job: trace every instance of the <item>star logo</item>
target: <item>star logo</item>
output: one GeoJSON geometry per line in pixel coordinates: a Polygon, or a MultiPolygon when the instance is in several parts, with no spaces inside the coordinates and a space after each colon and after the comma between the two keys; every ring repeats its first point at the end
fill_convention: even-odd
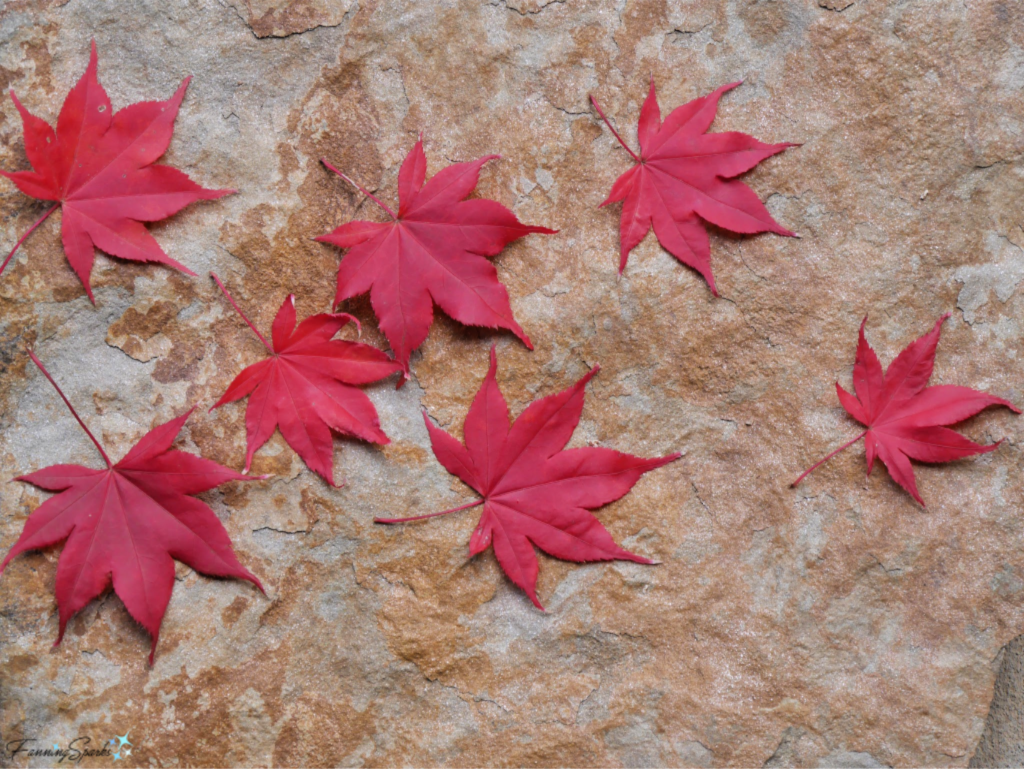
{"type": "Polygon", "coordinates": [[[113,760],[116,761],[122,760],[122,750],[125,757],[131,756],[131,752],[130,748],[132,745],[128,738],[130,730],[125,735],[121,736],[115,735],[116,736],[108,741],[109,746],[116,746],[116,751],[113,755],[113,760]],[[124,746],[128,746],[127,750],[124,746]]]}

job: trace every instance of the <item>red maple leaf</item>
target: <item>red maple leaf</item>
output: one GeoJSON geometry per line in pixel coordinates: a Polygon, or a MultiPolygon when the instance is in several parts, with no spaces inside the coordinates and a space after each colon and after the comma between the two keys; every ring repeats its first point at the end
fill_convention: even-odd
{"type": "Polygon", "coordinates": [[[870,475],[876,456],[884,463],[893,479],[924,506],[917,487],[910,459],[931,463],[940,463],[995,450],[1002,441],[987,446],[975,443],[946,427],[972,417],[987,407],[1000,405],[1020,414],[1019,409],[1006,400],[964,387],[950,385],[926,386],[931,376],[942,323],[951,316],[947,313],[938,320],[932,330],[905,348],[883,374],[880,362],[864,336],[866,317],[861,325],[853,375],[855,397],[836,383],[837,396],[847,413],[867,429],[811,467],[791,485],[796,486],[813,470],[860,439],[865,438],[867,471],[870,475]]]}
{"type": "Polygon", "coordinates": [[[78,465],[54,465],[16,479],[58,494],[45,501],[29,516],[19,539],[0,564],[0,575],[15,556],[68,540],[57,563],[56,596],[59,612],[59,645],[69,619],[112,584],[131,616],[152,635],[150,665],[157,645],[160,627],[174,585],[175,559],[206,575],[247,579],[263,590],[259,580],[238,562],[225,529],[211,509],[193,496],[233,480],[252,480],[208,460],[170,448],[192,410],[150,431],[115,465],[34,354],[28,354],[52,384],[108,465],[101,471],[78,465]]]}
{"type": "Polygon", "coordinates": [[[295,295],[288,295],[272,324],[272,346],[241,311],[217,276],[212,276],[234,308],[264,344],[271,357],[243,369],[232,382],[222,397],[210,410],[250,395],[246,413],[247,449],[245,472],[249,470],[254,453],[280,428],[282,435],[308,466],[333,485],[333,430],[385,446],[390,441],[380,427],[376,409],[368,397],[355,386],[375,382],[401,370],[401,366],[380,350],[369,345],[331,338],[349,322],[359,323],[351,315],[326,313],[308,317],[296,327],[295,295]]]}
{"type": "Polygon", "coordinates": [[[510,426],[507,404],[496,382],[497,356],[492,346],[490,368],[464,423],[465,446],[432,424],[424,411],[424,418],[438,462],[484,498],[447,511],[403,519],[374,519],[379,523],[391,524],[426,519],[484,504],[484,511],[469,543],[472,556],[493,545],[497,560],[510,579],[526,592],[536,606],[543,609],[535,593],[538,568],[534,545],[555,558],[577,562],[627,560],[648,564],[655,563],[621,548],[590,511],[625,496],[643,474],[679,459],[680,453],[648,460],[609,449],[589,447],[564,450],[581,417],[586,383],[600,370],[597,365],[571,388],[534,402],[510,426]]]}
{"type": "Polygon", "coordinates": [[[15,183],[22,192],[37,199],[56,202],[17,243],[0,267],[0,274],[24,240],[59,206],[63,213],[61,232],[66,255],[93,302],[90,275],[96,247],[113,256],[132,261],[162,263],[192,275],[196,274],[166,255],[142,222],[158,221],[170,216],[196,200],[219,198],[235,190],[206,190],[176,168],[153,164],[166,150],[173,135],[173,124],[190,79],[186,78],[175,94],[167,102],[140,102],[113,113],[110,100],[97,78],[97,53],[94,41],[86,73],[66,97],[55,128],[26,110],[11,90],[11,96],[23,119],[25,150],[34,171],[0,172],[15,183]]]}
{"type": "Polygon", "coordinates": [[[399,209],[397,213],[324,160],[323,164],[375,201],[393,220],[388,222],[353,221],[315,239],[349,250],[339,266],[336,303],[369,291],[372,306],[382,329],[403,369],[403,381],[409,377],[409,356],[425,339],[432,321],[434,302],[447,314],[462,324],[511,330],[531,350],[531,342],[513,316],[506,288],[498,281],[496,268],[485,258],[497,255],[508,243],[532,233],[554,234],[555,230],[522,224],[512,212],[495,201],[484,199],[463,200],[475,189],[482,165],[498,155],[448,166],[425,183],[426,159],[420,139],[404,160],[398,176],[399,209]]]}
{"type": "Polygon", "coordinates": [[[796,235],[776,223],[753,191],[735,178],[765,159],[795,145],[790,143],[764,144],[746,134],[735,132],[708,134],[722,94],[741,84],[732,82],[707,95],[676,108],[662,123],[652,76],[649,94],[640,111],[638,134],[640,156],[631,149],[611,125],[594,98],[590,97],[598,113],[637,164],[617,178],[603,206],[623,200],[620,228],[620,274],[624,271],[630,251],[640,243],[652,226],[659,241],[678,260],[699,272],[707,281],[714,295],[718,295],[711,268],[709,238],[703,221],[736,233],[774,232],[786,236],[796,235]]]}

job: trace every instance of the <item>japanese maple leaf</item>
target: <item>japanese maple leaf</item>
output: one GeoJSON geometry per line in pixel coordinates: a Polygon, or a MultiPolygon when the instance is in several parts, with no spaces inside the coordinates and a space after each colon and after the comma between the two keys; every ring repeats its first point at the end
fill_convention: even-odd
{"type": "Polygon", "coordinates": [[[94,303],[90,277],[95,248],[128,261],[163,263],[191,275],[195,274],[165,254],[143,223],[167,218],[195,200],[219,198],[235,190],[204,190],[176,168],[153,164],[166,150],[172,137],[174,121],[190,79],[186,78],[175,94],[167,102],[140,102],[113,113],[109,98],[97,79],[97,53],[94,41],[86,73],[66,97],[55,128],[26,110],[11,90],[12,99],[23,118],[26,155],[35,171],[0,172],[28,196],[56,203],[19,240],[0,268],[1,274],[19,246],[57,207],[62,207],[62,239],[66,256],[94,303]]]}
{"type": "Polygon", "coordinates": [[[853,375],[856,397],[835,383],[840,402],[849,415],[866,427],[864,431],[807,470],[791,485],[796,486],[813,470],[860,439],[865,438],[867,471],[870,475],[876,456],[884,463],[893,479],[922,505],[910,459],[931,463],[940,463],[995,450],[1002,441],[988,446],[975,443],[945,426],[966,420],[988,407],[1002,405],[1019,414],[1019,409],[1006,400],[965,387],[949,385],[926,386],[931,376],[942,323],[949,317],[948,313],[938,320],[932,330],[908,346],[890,365],[884,374],[877,356],[865,339],[866,316],[861,325],[853,375]]]}
{"type": "Polygon", "coordinates": [[[0,575],[10,561],[22,552],[44,548],[66,540],[57,565],[56,596],[59,612],[59,632],[55,646],[62,640],[68,620],[111,584],[132,617],[146,629],[153,638],[149,660],[152,665],[162,620],[174,586],[175,559],[206,575],[247,579],[263,590],[259,580],[238,562],[225,529],[209,506],[191,496],[214,488],[226,482],[249,479],[206,459],[170,449],[191,411],[150,431],[115,465],[37,358],[30,352],[33,361],[55,388],[108,465],[101,471],[78,465],[54,465],[16,479],[59,494],[48,499],[29,516],[19,539],[0,564],[0,575]]]}
{"type": "Polygon", "coordinates": [[[324,160],[323,164],[371,198],[393,219],[389,222],[353,221],[315,239],[349,250],[339,266],[336,303],[369,291],[372,307],[402,369],[403,381],[409,377],[409,356],[425,339],[432,321],[434,303],[461,324],[511,330],[531,350],[531,342],[513,316],[506,288],[498,281],[496,268],[485,258],[497,255],[508,243],[532,233],[554,234],[555,230],[522,224],[512,212],[495,201],[484,199],[463,200],[476,188],[481,167],[497,155],[448,166],[425,183],[426,161],[421,139],[404,159],[398,178],[399,209],[397,213],[324,160]]]}
{"type": "Polygon", "coordinates": [[[401,366],[380,350],[365,344],[332,339],[349,321],[359,322],[350,315],[325,313],[308,317],[296,327],[295,295],[288,295],[272,324],[272,346],[241,311],[217,276],[212,276],[236,311],[261,340],[270,354],[269,358],[247,367],[240,372],[217,403],[210,410],[250,395],[246,413],[247,449],[245,472],[249,471],[254,453],[280,428],[282,435],[308,466],[333,485],[333,430],[382,445],[391,442],[380,428],[377,412],[372,402],[357,386],[377,381],[401,370],[401,366]]]}
{"type": "Polygon", "coordinates": [[[578,424],[583,409],[585,385],[600,370],[597,365],[571,388],[534,402],[510,425],[507,404],[496,382],[497,356],[492,346],[489,371],[469,411],[464,426],[465,447],[423,415],[437,461],[484,498],[447,511],[403,519],[375,519],[380,523],[391,524],[430,518],[483,504],[484,511],[470,541],[471,556],[493,546],[498,562],[511,580],[526,592],[536,606],[543,609],[535,593],[539,566],[533,546],[556,558],[577,562],[628,560],[649,565],[653,562],[617,546],[609,533],[590,511],[625,496],[643,474],[679,459],[680,453],[648,460],[605,448],[564,449],[578,424]]]}
{"type": "Polygon", "coordinates": [[[638,137],[641,154],[637,155],[614,129],[592,96],[591,101],[618,141],[637,163],[617,179],[602,206],[623,200],[620,228],[620,275],[625,268],[630,251],[642,241],[652,226],[661,245],[680,261],[702,274],[714,295],[718,295],[711,268],[709,239],[704,222],[738,233],[774,232],[781,235],[796,236],[774,221],[753,190],[734,178],[754,167],[763,160],[795,145],[790,143],[764,144],[748,135],[736,132],[706,134],[714,120],[721,95],[741,84],[731,83],[677,108],[662,122],[652,77],[649,93],[640,111],[638,137]]]}

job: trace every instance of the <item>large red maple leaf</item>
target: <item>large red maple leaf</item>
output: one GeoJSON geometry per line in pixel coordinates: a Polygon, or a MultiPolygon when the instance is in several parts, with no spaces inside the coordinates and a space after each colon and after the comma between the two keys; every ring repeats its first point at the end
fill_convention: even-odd
{"type": "Polygon", "coordinates": [[[59,612],[59,632],[55,646],[62,640],[68,620],[111,584],[132,617],[151,634],[150,665],[158,642],[159,631],[174,583],[175,559],[206,575],[247,579],[263,590],[259,580],[238,562],[226,530],[208,506],[192,496],[234,480],[253,480],[204,458],[170,449],[191,411],[150,431],[115,465],[34,354],[29,355],[55,388],[108,465],[102,471],[78,465],[54,465],[16,479],[49,491],[61,492],[42,503],[29,517],[19,538],[0,565],[0,575],[15,556],[68,540],[59,557],[56,578],[56,596],[59,612]]]}
{"type": "Polygon", "coordinates": [[[498,280],[496,268],[486,257],[496,256],[508,243],[532,233],[554,234],[556,230],[522,224],[509,209],[489,199],[464,200],[476,187],[482,165],[498,155],[448,166],[426,182],[426,159],[420,139],[404,160],[398,178],[399,209],[397,213],[328,163],[322,163],[376,202],[393,220],[388,222],[353,221],[315,239],[348,250],[339,267],[336,304],[368,291],[381,328],[403,368],[403,381],[409,377],[409,356],[425,339],[432,321],[434,303],[461,324],[511,330],[531,350],[530,340],[514,318],[506,289],[498,280]]]}
{"type": "Polygon", "coordinates": [[[22,192],[37,199],[57,202],[20,239],[0,267],[0,274],[23,241],[58,207],[62,207],[62,239],[66,255],[93,302],[90,280],[95,248],[129,261],[162,263],[192,275],[196,274],[169,257],[142,223],[167,218],[195,200],[219,198],[235,190],[204,190],[181,171],[165,165],[152,165],[166,150],[172,137],[174,121],[191,77],[187,78],[167,102],[140,102],[113,113],[110,100],[97,79],[97,50],[93,41],[87,71],[66,98],[57,121],[56,131],[45,121],[28,113],[11,90],[12,98],[23,119],[25,150],[34,171],[0,172],[15,183],[22,192]]]}
{"type": "Polygon", "coordinates": [[[403,519],[375,519],[379,523],[391,524],[426,519],[484,504],[484,511],[470,541],[471,556],[493,546],[498,562],[511,580],[526,592],[536,606],[543,609],[535,593],[539,565],[533,546],[556,558],[577,562],[627,560],[648,564],[654,562],[619,547],[591,511],[624,496],[645,473],[679,459],[680,453],[653,459],[639,458],[610,449],[589,447],[564,450],[579,421],[583,409],[585,384],[600,370],[597,365],[571,388],[532,403],[510,426],[507,404],[496,382],[497,358],[492,346],[489,370],[464,423],[465,446],[432,423],[424,411],[424,418],[438,462],[484,498],[447,511],[403,519]]]}
{"type": "Polygon", "coordinates": [[[961,422],[991,406],[1003,405],[1018,414],[1020,410],[1009,401],[965,387],[950,385],[927,386],[933,370],[935,354],[943,322],[951,316],[947,313],[938,320],[932,330],[909,345],[890,365],[884,374],[877,356],[866,340],[864,332],[867,317],[861,324],[853,374],[855,397],[836,383],[836,389],[840,402],[848,414],[868,428],[804,472],[791,486],[796,486],[813,470],[860,439],[865,438],[867,471],[870,475],[876,456],[884,463],[893,479],[923,505],[917,486],[910,459],[931,463],[940,463],[995,450],[1002,441],[988,446],[975,443],[945,426],[961,422]]]}
{"type": "Polygon", "coordinates": [[[254,453],[280,428],[282,435],[308,466],[333,485],[333,430],[384,446],[391,441],[380,428],[378,415],[372,401],[356,386],[372,383],[401,370],[401,366],[380,350],[365,344],[332,339],[349,321],[359,322],[350,315],[326,313],[310,316],[297,326],[294,295],[288,295],[272,324],[272,346],[241,311],[215,274],[214,279],[234,308],[264,344],[271,357],[242,369],[212,409],[250,395],[246,412],[247,446],[245,472],[249,470],[254,453]]]}
{"type": "Polygon", "coordinates": [[[714,295],[718,295],[711,267],[709,238],[703,221],[736,233],[772,232],[788,236],[796,235],[774,221],[755,193],[743,183],[733,179],[765,159],[795,145],[789,143],[765,144],[746,134],[735,132],[706,134],[715,117],[720,96],[741,83],[730,83],[705,96],[676,108],[662,123],[652,76],[649,93],[641,109],[638,128],[639,156],[626,144],[591,96],[598,113],[637,164],[618,177],[602,207],[623,200],[620,228],[620,273],[624,270],[631,250],[640,243],[653,226],[658,242],[680,261],[702,274],[714,295]]]}

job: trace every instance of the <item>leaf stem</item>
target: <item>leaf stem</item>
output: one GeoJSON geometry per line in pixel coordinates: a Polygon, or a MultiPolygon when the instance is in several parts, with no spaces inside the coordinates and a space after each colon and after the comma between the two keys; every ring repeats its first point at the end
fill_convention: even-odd
{"type": "Polygon", "coordinates": [[[321,157],[321,161],[324,166],[357,188],[365,195],[375,202],[389,215],[394,219],[399,219],[395,212],[373,194],[346,175],[332,165],[325,159],[321,157]]]}
{"type": "Polygon", "coordinates": [[[811,467],[792,483],[790,487],[795,487],[808,475],[815,469],[865,436],[867,432],[867,429],[854,438],[829,454],[811,467]]]}
{"type": "Polygon", "coordinates": [[[27,349],[28,353],[31,359],[55,389],[79,424],[94,444],[110,469],[114,466],[100,443],[86,425],[55,381],[31,349],[27,349]]]}
{"type": "Polygon", "coordinates": [[[599,115],[606,124],[620,144],[625,148],[634,159],[638,163],[642,162],[640,157],[628,146],[607,118],[592,95],[591,94],[590,99],[599,115]]]}
{"type": "Polygon", "coordinates": [[[246,316],[229,293],[224,285],[217,275],[211,272],[211,276],[237,313],[251,329],[270,352],[274,353],[275,351],[265,338],[255,326],[246,316]]]}
{"type": "Polygon", "coordinates": [[[23,243],[61,204],[57,203],[45,212],[41,218],[37,220],[17,242],[0,267],[0,274],[2,274],[7,265],[18,249],[23,243]]]}
{"type": "Polygon", "coordinates": [[[448,514],[471,508],[483,504],[486,500],[480,499],[459,507],[429,514],[405,518],[386,519],[382,518],[375,518],[373,522],[383,524],[395,524],[423,520],[448,514]]]}

